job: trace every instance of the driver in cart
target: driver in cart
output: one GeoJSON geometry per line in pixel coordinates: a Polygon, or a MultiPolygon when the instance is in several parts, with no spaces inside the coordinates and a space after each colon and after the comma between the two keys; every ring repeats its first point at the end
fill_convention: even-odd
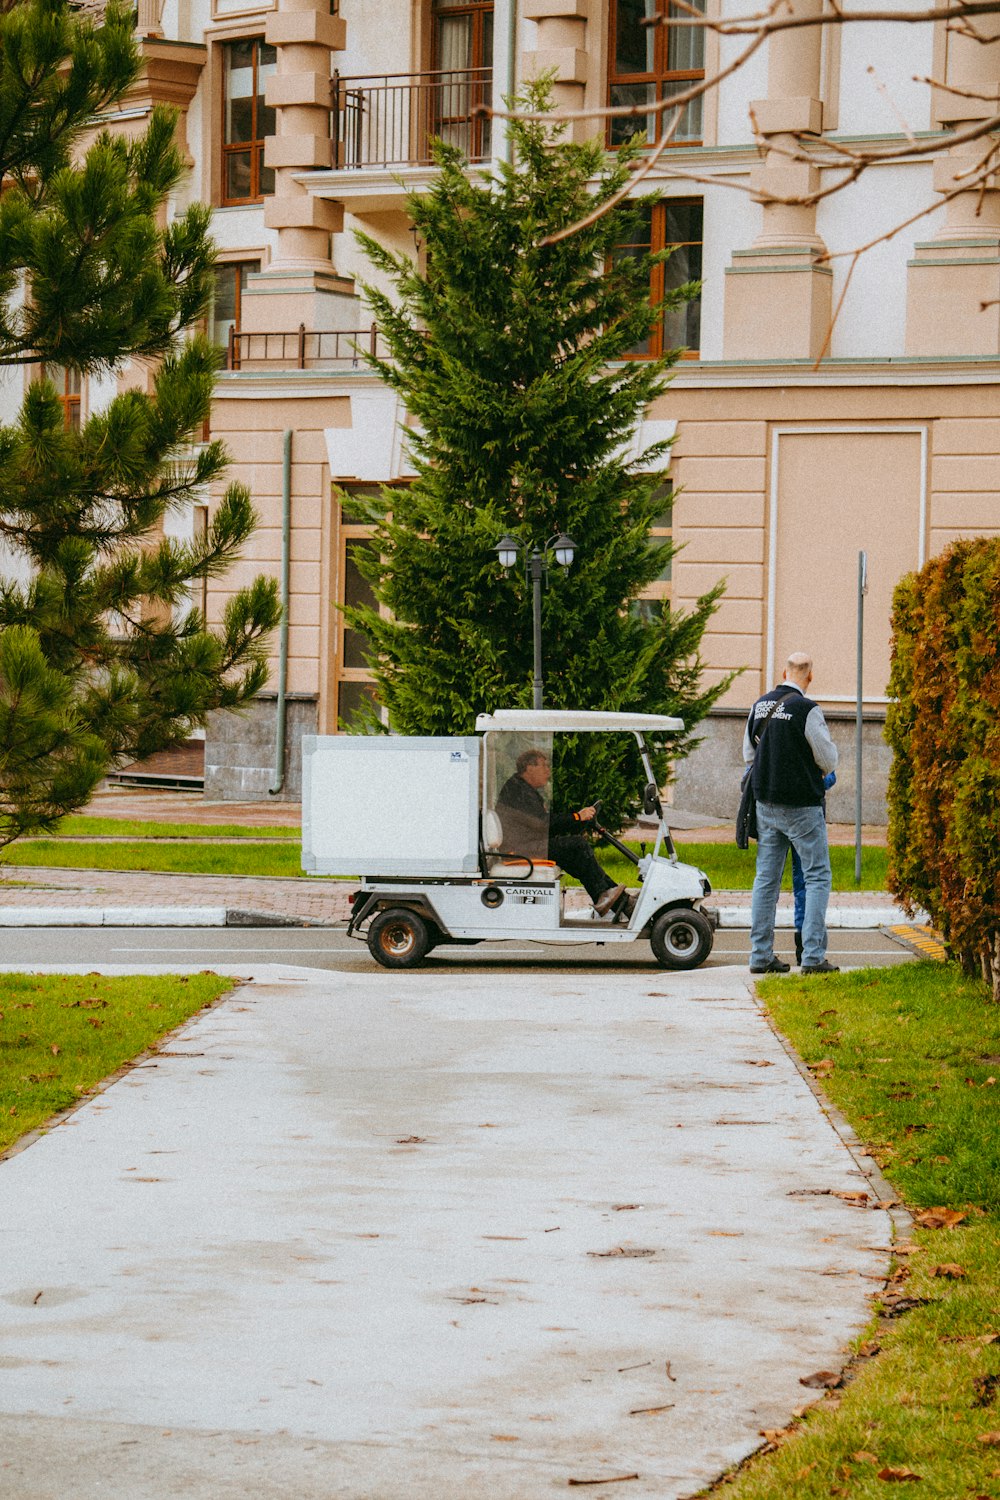
{"type": "Polygon", "coordinates": [[[542,790],[550,780],[551,768],[548,756],[540,748],[529,748],[518,756],[515,773],[503,785],[495,806],[502,822],[505,853],[540,859],[551,859],[584,886],[598,916],[604,916],[621,903],[619,911],[626,915],[629,908],[626,886],[615,883],[599,864],[589,842],[579,833],[569,831],[596,819],[597,806],[588,806],[572,813],[551,813],[542,796],[542,790]]]}

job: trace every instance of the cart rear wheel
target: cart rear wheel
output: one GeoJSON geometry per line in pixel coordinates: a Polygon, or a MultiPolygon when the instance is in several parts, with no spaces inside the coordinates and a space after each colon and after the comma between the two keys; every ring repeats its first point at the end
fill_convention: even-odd
{"type": "Polygon", "coordinates": [[[714,937],[711,925],[700,912],[688,909],[674,909],[661,914],[654,922],[650,936],[652,951],[661,967],[677,970],[691,970],[702,964],[712,951],[714,937]]]}
{"type": "Polygon", "coordinates": [[[367,942],[371,955],[386,968],[405,968],[418,964],[433,945],[428,923],[422,916],[412,910],[401,908],[391,908],[381,912],[372,920],[367,933],[367,942]]]}

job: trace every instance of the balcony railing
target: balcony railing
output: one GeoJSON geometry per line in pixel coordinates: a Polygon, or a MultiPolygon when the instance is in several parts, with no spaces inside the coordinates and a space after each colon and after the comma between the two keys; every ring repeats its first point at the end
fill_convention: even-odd
{"type": "Polygon", "coordinates": [[[364,367],[361,350],[385,358],[389,352],[374,322],[368,329],[350,330],[307,331],[304,324],[295,332],[238,332],[234,329],[230,330],[225,368],[232,371],[266,368],[281,368],[303,370],[344,370],[364,367]]]}
{"type": "Polygon", "coordinates": [[[339,168],[394,167],[423,165],[430,162],[430,140],[436,136],[461,149],[470,161],[480,162],[490,157],[491,120],[487,112],[492,100],[492,69],[483,68],[407,74],[336,77],[333,119],[335,163],[339,168]]]}

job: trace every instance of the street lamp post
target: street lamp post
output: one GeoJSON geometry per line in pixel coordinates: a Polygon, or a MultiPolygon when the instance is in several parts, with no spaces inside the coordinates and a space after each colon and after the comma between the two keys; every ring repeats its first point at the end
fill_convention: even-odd
{"type": "MultiPolygon", "coordinates": [[[[567,572],[575,557],[576,543],[565,532],[552,536],[542,547],[532,542],[526,560],[526,576],[532,587],[533,663],[533,708],[539,711],[543,706],[543,687],[541,631],[542,627],[541,604],[542,581],[547,575],[548,557],[553,554],[557,564],[567,572]]],[[[517,561],[520,545],[516,538],[506,533],[496,545],[494,549],[505,572],[514,567],[517,561]]]]}

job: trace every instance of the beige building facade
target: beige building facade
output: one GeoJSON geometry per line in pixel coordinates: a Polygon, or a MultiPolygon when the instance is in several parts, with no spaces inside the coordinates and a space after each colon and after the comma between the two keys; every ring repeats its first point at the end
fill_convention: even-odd
{"type": "MultiPolygon", "coordinates": [[[[710,679],[741,670],[705,729],[706,743],[683,767],[676,796],[686,807],[722,815],[733,811],[743,715],[795,648],[815,655],[815,687],[845,751],[832,815],[853,819],[858,551],[868,553],[863,678],[865,819],[882,819],[888,756],[881,739],[889,669],[890,603],[896,581],[956,537],[1000,530],[1000,192],[954,192],[973,147],[949,148],[949,134],[996,111],[1000,50],[927,25],[786,31],[686,111],[651,177],[664,199],[649,215],[647,244],[679,246],[665,277],[702,279],[701,301],[653,335],[648,349],[687,344],[672,384],[647,415],[636,448],[673,432],[672,501],[661,521],[683,548],[649,602],[686,607],[722,577],[727,589],[702,651],[710,679]],[[833,179],[828,170],[789,162],[784,147],[801,130],[839,142],[899,141],[903,153],[813,206],[765,200],[806,196],[833,179]],[[905,153],[906,142],[941,141],[936,158],[905,153]],[[946,80],[957,92],[919,88],[915,76],[946,80]],[[858,260],[847,252],[877,240],[858,260]]],[[[353,236],[356,228],[414,254],[404,195],[428,180],[427,137],[440,132],[485,165],[506,151],[502,121],[481,116],[479,104],[499,105],[514,80],[554,68],[558,105],[570,110],[652,102],[728,65],[736,44],[697,29],[642,25],[666,9],[667,0],[171,0],[138,0],[147,75],[128,106],[133,120],[160,97],[179,105],[192,171],[177,199],[210,201],[220,258],[213,331],[226,350],[211,426],[234,455],[230,476],[250,485],[262,521],[242,564],[208,594],[210,614],[222,610],[228,593],[262,568],[281,578],[288,602],[285,650],[275,652],[270,689],[244,718],[214,724],[206,742],[206,789],[211,796],[297,796],[300,733],[333,732],[369,690],[362,643],[345,627],[337,605],[365,594],[352,554],[365,534],[342,515],[336,488],[405,482],[410,473],[404,434],[406,414],[359,360],[355,346],[377,339],[358,282],[368,274],[353,236]]],[[[611,149],[637,122],[574,121],[578,136],[606,129],[611,149]]],[[[796,0],[796,10],[820,13],[823,0],[796,0]]]]}

